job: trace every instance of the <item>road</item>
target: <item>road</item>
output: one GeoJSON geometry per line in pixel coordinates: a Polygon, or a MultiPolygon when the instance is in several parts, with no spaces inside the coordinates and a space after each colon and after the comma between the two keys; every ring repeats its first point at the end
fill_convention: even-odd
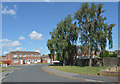
{"type": "Polygon", "coordinates": [[[43,71],[42,69],[41,71],[41,67],[45,65],[28,65],[30,66],[26,66],[22,67],[22,69],[15,71],[7,76],[3,81],[4,82],[83,82],[79,80],[70,79],[58,76],[52,75],[43,71]]]}

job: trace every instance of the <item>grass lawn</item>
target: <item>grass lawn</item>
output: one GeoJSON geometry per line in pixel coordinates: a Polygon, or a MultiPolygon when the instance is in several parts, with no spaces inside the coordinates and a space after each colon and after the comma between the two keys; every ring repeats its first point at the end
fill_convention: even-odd
{"type": "Polygon", "coordinates": [[[0,72],[3,72],[9,69],[13,69],[15,67],[2,67],[4,68],[0,68],[0,72]]]}
{"type": "Polygon", "coordinates": [[[63,71],[66,72],[77,73],[82,74],[93,75],[97,75],[101,69],[106,69],[108,67],[106,66],[102,66],[92,67],[84,66],[86,67],[74,66],[49,66],[50,68],[63,71]]]}

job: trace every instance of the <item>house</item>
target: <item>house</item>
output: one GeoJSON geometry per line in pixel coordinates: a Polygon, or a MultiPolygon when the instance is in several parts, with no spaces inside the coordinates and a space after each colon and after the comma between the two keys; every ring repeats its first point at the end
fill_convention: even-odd
{"type": "MultiPolygon", "coordinates": [[[[87,53],[82,51],[81,46],[78,46],[77,44],[76,49],[77,53],[75,55],[74,53],[74,58],[77,59],[77,58],[82,59],[89,59],[90,57],[90,53],[88,56],[87,53]]],[[[95,53],[95,51],[93,51],[92,54],[92,58],[95,58],[100,55],[100,52],[96,52],[96,56],[95,53]]]]}
{"type": "Polygon", "coordinates": [[[11,51],[11,52],[3,56],[2,57],[2,62],[9,65],[18,65],[29,64],[40,63],[41,61],[41,54],[39,52],[27,51],[11,51]]]}
{"type": "Polygon", "coordinates": [[[52,61],[49,56],[50,55],[44,55],[42,56],[43,62],[44,63],[51,63],[52,61]]]}
{"type": "MultiPolygon", "coordinates": [[[[49,55],[42,55],[43,63],[52,63],[53,59],[50,58],[49,55]]],[[[56,53],[54,56],[54,60],[56,60],[56,53]]]]}
{"type": "Polygon", "coordinates": [[[118,57],[120,57],[120,50],[118,50],[118,57]]]}

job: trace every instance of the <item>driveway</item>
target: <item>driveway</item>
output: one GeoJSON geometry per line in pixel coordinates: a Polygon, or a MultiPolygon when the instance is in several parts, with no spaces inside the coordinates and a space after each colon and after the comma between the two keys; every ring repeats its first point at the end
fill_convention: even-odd
{"type": "Polygon", "coordinates": [[[22,69],[15,71],[7,76],[3,81],[4,82],[84,82],[80,80],[68,79],[63,77],[52,75],[43,71],[42,69],[41,71],[41,67],[45,65],[43,64],[44,65],[40,64],[42,65],[38,64],[40,65],[33,65],[22,67],[22,69]]]}

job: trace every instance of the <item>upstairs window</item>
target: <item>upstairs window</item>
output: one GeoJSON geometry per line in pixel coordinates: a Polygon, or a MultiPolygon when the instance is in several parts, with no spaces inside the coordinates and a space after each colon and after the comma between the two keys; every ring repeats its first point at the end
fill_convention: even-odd
{"type": "Polygon", "coordinates": [[[34,56],[37,57],[37,55],[34,56]]]}
{"type": "Polygon", "coordinates": [[[30,54],[28,54],[28,57],[30,57],[30,54]]]}
{"type": "Polygon", "coordinates": [[[19,55],[19,57],[22,57],[22,55],[19,55]]]}
{"type": "Polygon", "coordinates": [[[41,55],[38,55],[39,58],[41,55]]]}
{"type": "Polygon", "coordinates": [[[78,49],[78,53],[81,53],[81,49],[78,49]]]}
{"type": "Polygon", "coordinates": [[[23,54],[23,57],[26,57],[26,54],[23,54]]]}
{"type": "Polygon", "coordinates": [[[17,55],[12,56],[15,57],[17,57],[17,55]]]}

